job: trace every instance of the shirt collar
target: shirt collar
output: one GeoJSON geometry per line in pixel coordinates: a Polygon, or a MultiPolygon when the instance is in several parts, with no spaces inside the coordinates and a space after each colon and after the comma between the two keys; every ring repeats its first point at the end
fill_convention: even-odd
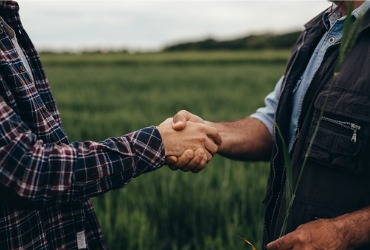
{"type": "MultiPolygon", "coordinates": [[[[347,16],[342,16],[341,18],[341,14],[339,8],[336,7],[338,7],[334,2],[332,6],[326,11],[325,12],[323,16],[323,21],[326,26],[329,22],[331,28],[333,26],[335,22],[344,20],[346,17],[347,16]]],[[[352,16],[356,19],[370,9],[370,1],[368,0],[367,0],[357,8],[356,9],[352,11],[351,16],[352,16]]]]}
{"type": "Polygon", "coordinates": [[[15,1],[8,1],[0,0],[0,10],[4,10],[17,11],[19,10],[19,6],[17,2],[15,1]]]}

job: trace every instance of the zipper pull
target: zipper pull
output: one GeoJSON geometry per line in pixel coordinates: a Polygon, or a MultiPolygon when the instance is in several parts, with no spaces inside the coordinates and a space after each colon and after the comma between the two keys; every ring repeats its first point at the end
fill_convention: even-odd
{"type": "Polygon", "coordinates": [[[361,126],[351,123],[351,129],[353,130],[353,134],[351,140],[354,144],[355,143],[357,142],[357,130],[360,130],[361,128],[361,126]]]}

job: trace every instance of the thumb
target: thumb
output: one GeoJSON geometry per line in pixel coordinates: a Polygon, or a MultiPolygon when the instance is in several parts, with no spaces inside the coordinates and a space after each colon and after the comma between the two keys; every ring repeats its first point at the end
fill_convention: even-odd
{"type": "Polygon", "coordinates": [[[189,121],[197,123],[201,123],[204,124],[204,120],[200,117],[193,114],[185,110],[180,110],[173,118],[173,129],[178,130],[183,130],[186,126],[186,122],[189,121]]]}
{"type": "Polygon", "coordinates": [[[191,113],[185,110],[180,110],[173,118],[173,129],[177,130],[178,131],[185,129],[186,125],[186,122],[190,120],[191,118],[191,113]]]}

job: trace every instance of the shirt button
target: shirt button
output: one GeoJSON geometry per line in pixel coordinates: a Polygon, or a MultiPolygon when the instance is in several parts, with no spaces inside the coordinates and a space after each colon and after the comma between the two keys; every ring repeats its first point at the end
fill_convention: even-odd
{"type": "Polygon", "coordinates": [[[330,37],[329,39],[329,43],[334,43],[335,42],[335,38],[334,37],[330,37]]]}
{"type": "Polygon", "coordinates": [[[3,29],[0,28],[0,35],[4,33],[3,29]]]}
{"type": "Polygon", "coordinates": [[[20,70],[23,72],[27,71],[26,70],[24,66],[20,66],[20,70]]]}

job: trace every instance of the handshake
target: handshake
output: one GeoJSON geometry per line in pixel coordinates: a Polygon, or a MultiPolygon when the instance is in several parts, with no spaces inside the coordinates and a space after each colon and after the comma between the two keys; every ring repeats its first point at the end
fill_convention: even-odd
{"type": "Polygon", "coordinates": [[[173,170],[180,169],[185,172],[190,171],[196,173],[202,170],[218,150],[222,142],[221,137],[217,129],[206,124],[203,119],[184,110],[182,110],[176,114],[173,118],[169,118],[159,125],[157,128],[161,135],[163,141],[166,159],[165,163],[173,170]]]}

